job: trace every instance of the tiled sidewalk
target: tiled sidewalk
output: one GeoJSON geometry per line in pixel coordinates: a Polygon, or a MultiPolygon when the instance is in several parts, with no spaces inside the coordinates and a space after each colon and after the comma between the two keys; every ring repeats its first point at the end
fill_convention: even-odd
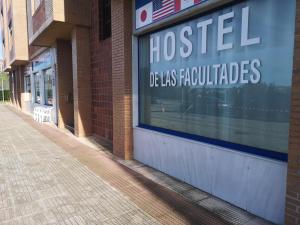
{"type": "Polygon", "coordinates": [[[20,112],[9,106],[0,105],[0,224],[23,225],[38,224],[129,224],[197,224],[201,225],[220,224],[239,224],[243,225],[270,224],[265,221],[196,189],[191,186],[176,180],[160,172],[134,161],[123,161],[104,151],[98,151],[83,143],[73,136],[65,133],[58,129],[35,123],[31,117],[20,112]]]}
{"type": "Polygon", "coordinates": [[[132,171],[110,158],[104,153],[96,151],[79,142],[74,138],[48,126],[42,126],[32,122],[31,118],[13,110],[9,107],[0,105],[0,219],[0,224],[23,225],[40,224],[109,224],[205,224],[227,224],[221,219],[216,217],[205,209],[194,205],[173,192],[159,185],[132,171]]]}

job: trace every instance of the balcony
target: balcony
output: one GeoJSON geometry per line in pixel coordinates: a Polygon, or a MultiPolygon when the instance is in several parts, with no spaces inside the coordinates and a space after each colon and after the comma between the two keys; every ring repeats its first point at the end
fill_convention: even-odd
{"type": "Polygon", "coordinates": [[[2,17],[3,15],[3,7],[4,9],[3,4],[3,0],[0,0],[0,10],[2,17]]]}
{"type": "Polygon", "coordinates": [[[15,58],[16,54],[15,56],[15,51],[14,46],[9,52],[9,58],[10,62],[13,62],[15,58]]]}
{"type": "Polygon", "coordinates": [[[3,27],[3,23],[1,26],[1,32],[2,44],[6,45],[5,44],[5,35],[3,27]]]}
{"type": "Polygon", "coordinates": [[[10,72],[11,70],[11,66],[8,65],[5,59],[3,61],[3,71],[6,72],[10,72]]]}
{"type": "Polygon", "coordinates": [[[58,39],[67,40],[71,40],[71,32],[74,26],[90,26],[90,0],[42,0],[37,8],[34,10],[31,4],[32,0],[27,0],[27,5],[28,15],[33,15],[28,17],[29,40],[29,44],[37,46],[51,46],[58,39]]]}
{"type": "Polygon", "coordinates": [[[12,19],[12,4],[11,4],[7,12],[7,20],[9,23],[12,19]]]}
{"type": "Polygon", "coordinates": [[[29,58],[28,55],[28,47],[27,24],[27,17],[25,9],[26,5],[25,1],[21,0],[15,0],[13,1],[7,1],[7,10],[5,13],[4,11],[5,19],[4,25],[5,29],[5,33],[3,34],[5,38],[5,56],[4,56],[7,60],[6,64],[8,68],[15,65],[23,65],[27,63],[29,58]]]}
{"type": "Polygon", "coordinates": [[[47,19],[46,16],[45,1],[42,1],[39,6],[34,13],[34,15],[32,17],[33,24],[32,29],[33,27],[33,33],[36,33],[38,30],[46,20],[47,19]]]}

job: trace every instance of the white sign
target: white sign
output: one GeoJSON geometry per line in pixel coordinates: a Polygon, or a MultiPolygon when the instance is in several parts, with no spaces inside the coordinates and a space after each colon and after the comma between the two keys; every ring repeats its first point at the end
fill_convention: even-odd
{"type": "Polygon", "coordinates": [[[140,28],[152,23],[153,19],[153,6],[152,2],[151,2],[136,10],[136,29],[140,28]]]}
{"type": "MultiPolygon", "coordinates": [[[[175,59],[186,62],[191,59],[195,61],[201,57],[203,57],[214,49],[216,57],[224,51],[233,51],[233,47],[246,48],[261,44],[261,37],[258,35],[254,37],[250,37],[249,33],[250,19],[250,7],[248,6],[241,9],[241,12],[231,11],[218,16],[217,18],[211,18],[203,20],[183,26],[179,29],[156,33],[150,37],[150,64],[155,66],[163,63],[170,62],[175,59]],[[236,31],[232,28],[237,19],[235,15],[239,13],[241,14],[240,28],[236,31]],[[213,45],[209,44],[208,36],[215,37],[213,45]],[[233,36],[240,41],[238,43],[233,41],[228,38],[229,35],[233,36]],[[210,34],[214,29],[217,34],[210,34]]],[[[217,85],[240,84],[245,84],[249,83],[256,84],[260,82],[261,76],[260,68],[262,65],[260,58],[250,58],[239,61],[235,61],[223,63],[217,63],[208,65],[204,65],[200,62],[196,65],[189,67],[177,69],[172,69],[165,71],[150,71],[150,87],[187,86],[217,85]]]]}

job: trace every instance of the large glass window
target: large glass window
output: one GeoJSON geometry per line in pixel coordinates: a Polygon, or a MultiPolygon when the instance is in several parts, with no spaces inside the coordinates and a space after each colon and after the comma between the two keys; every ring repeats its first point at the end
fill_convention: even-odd
{"type": "Polygon", "coordinates": [[[53,105],[53,74],[52,69],[49,69],[45,71],[44,83],[45,91],[45,104],[51,106],[53,105]]]}
{"type": "Polygon", "coordinates": [[[12,21],[10,21],[8,27],[8,42],[9,50],[11,51],[13,48],[13,32],[12,21]]]}
{"type": "Polygon", "coordinates": [[[25,86],[25,92],[27,93],[31,93],[31,82],[30,75],[26,75],[24,78],[25,86]]]}
{"type": "Polygon", "coordinates": [[[35,103],[40,104],[41,104],[41,99],[40,84],[40,77],[39,73],[35,73],[34,76],[35,97],[35,103]]]}
{"type": "Polygon", "coordinates": [[[11,90],[12,96],[12,100],[15,101],[16,100],[15,97],[15,92],[16,82],[15,73],[16,72],[12,71],[11,78],[10,82],[11,80],[11,88],[12,92],[11,90]]]}
{"type": "Polygon", "coordinates": [[[34,0],[33,5],[34,3],[34,11],[37,10],[37,9],[40,5],[42,0],[34,0]]]}
{"type": "Polygon", "coordinates": [[[108,38],[111,37],[111,0],[99,0],[99,34],[100,40],[103,40],[108,38]]]}
{"type": "Polygon", "coordinates": [[[283,1],[263,0],[242,1],[232,6],[220,9],[214,12],[155,33],[148,34],[139,38],[139,121],[142,126],[194,138],[238,149],[252,149],[257,152],[269,153],[277,158],[286,157],[288,148],[291,81],[292,71],[295,16],[295,0],[291,0],[287,3],[283,1]]]}

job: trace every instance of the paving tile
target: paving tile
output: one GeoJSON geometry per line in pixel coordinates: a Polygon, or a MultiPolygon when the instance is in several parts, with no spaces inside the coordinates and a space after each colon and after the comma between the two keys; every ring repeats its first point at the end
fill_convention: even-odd
{"type": "Polygon", "coordinates": [[[246,225],[271,225],[273,224],[269,222],[260,218],[256,217],[255,218],[250,220],[250,221],[245,224],[246,225]]]}
{"type": "Polygon", "coordinates": [[[180,182],[172,178],[167,178],[165,179],[160,181],[159,184],[176,192],[181,193],[186,192],[193,189],[193,187],[192,186],[182,182],[180,182]]]}
{"type": "MultiPolygon", "coordinates": [[[[176,193],[177,192],[196,201],[205,197],[204,193],[194,191],[191,186],[181,182],[153,169],[134,161],[123,161],[110,154],[98,151],[80,142],[75,138],[61,132],[57,129],[43,125],[36,124],[30,117],[0,104],[0,118],[2,125],[7,128],[0,131],[3,140],[0,144],[0,225],[62,224],[67,225],[77,224],[84,225],[116,224],[120,225],[127,224],[188,224],[207,225],[216,224],[221,225],[230,223],[222,219],[221,207],[216,211],[217,206],[211,207],[212,203],[203,201],[203,206],[197,206],[176,193]]],[[[230,206],[223,206],[230,215],[230,206]]],[[[244,221],[250,221],[249,217],[243,216],[244,221]]],[[[233,213],[232,222],[238,216],[233,213]]]]}
{"type": "Polygon", "coordinates": [[[213,212],[221,218],[225,220],[230,222],[231,224],[242,225],[248,222],[255,217],[255,216],[236,207],[219,199],[213,197],[209,197],[211,198],[208,198],[198,202],[199,205],[207,209],[208,210],[213,212]]]}
{"type": "Polygon", "coordinates": [[[117,159],[118,162],[128,167],[133,169],[135,168],[144,167],[144,164],[141,163],[137,161],[133,160],[127,160],[117,159]]]}
{"type": "MultiPolygon", "coordinates": [[[[15,125],[10,132],[2,133],[2,140],[6,140],[0,146],[0,224],[66,224],[102,224],[110,222],[110,224],[139,223],[139,221],[146,224],[160,224],[158,221],[131,201],[124,194],[117,190],[106,181],[89,170],[87,166],[83,164],[66,152],[62,148],[34,129],[20,118],[4,107],[0,105],[0,113],[5,113],[6,120],[2,120],[2,125],[15,125]]],[[[123,180],[115,173],[115,182],[121,182],[122,186],[131,184],[123,180]]],[[[71,139],[67,142],[70,147],[77,147],[77,143],[71,139]]]]}
{"type": "Polygon", "coordinates": [[[210,196],[209,194],[204,192],[197,189],[193,189],[182,193],[183,196],[193,202],[197,202],[202,200],[210,196]]]}

